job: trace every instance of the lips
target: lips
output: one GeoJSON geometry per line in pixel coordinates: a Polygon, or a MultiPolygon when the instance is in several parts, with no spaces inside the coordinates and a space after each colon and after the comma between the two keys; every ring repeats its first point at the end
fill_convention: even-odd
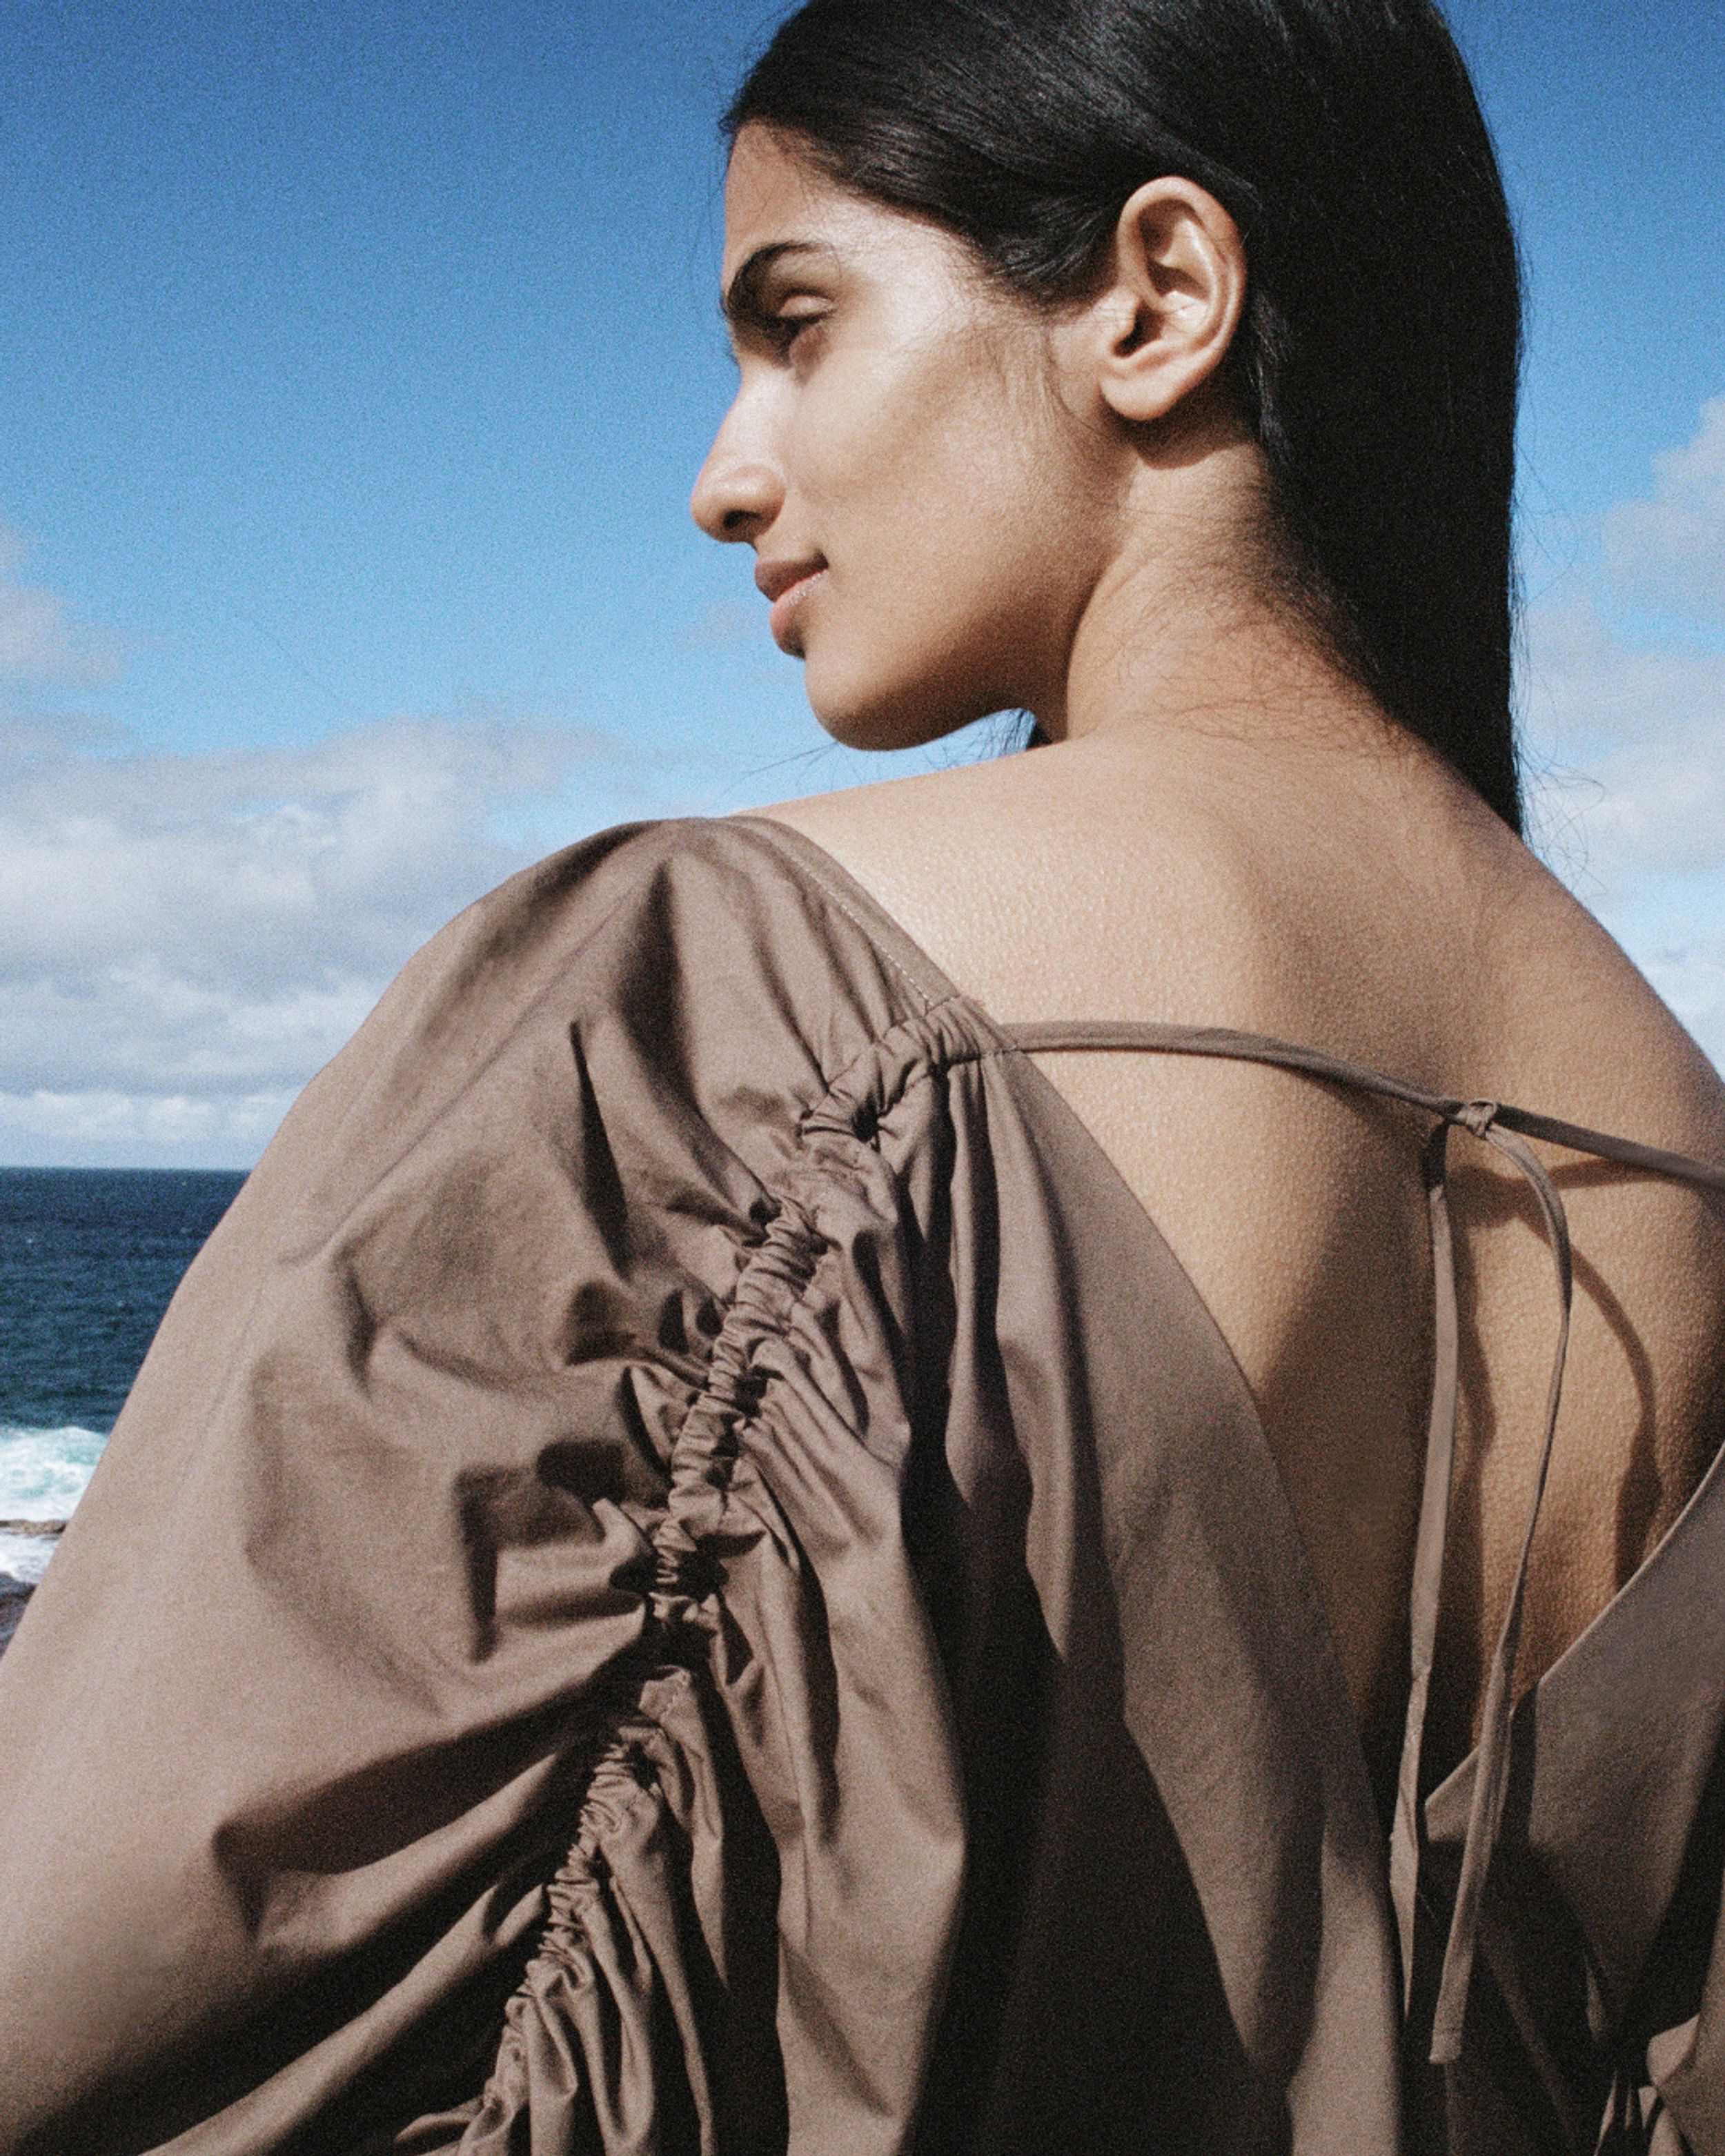
{"type": "Polygon", "coordinates": [[[826,572],[827,564],[819,557],[796,561],[764,562],[757,563],[755,572],[756,585],[772,603],[768,624],[773,635],[780,648],[800,656],[800,650],[790,642],[797,615],[811,589],[826,572]]]}

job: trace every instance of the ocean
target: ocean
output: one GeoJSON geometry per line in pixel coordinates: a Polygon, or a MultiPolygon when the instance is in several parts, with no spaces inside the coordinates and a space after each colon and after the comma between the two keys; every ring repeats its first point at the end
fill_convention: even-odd
{"type": "MultiPolygon", "coordinates": [[[[209,1171],[116,1171],[0,1168],[0,1523],[65,1520],[77,1504],[176,1286],[244,1179],[239,1173],[209,1171]]],[[[0,1525],[0,1640],[8,1631],[23,1589],[38,1581],[51,1557],[55,1537],[0,1525]]]]}

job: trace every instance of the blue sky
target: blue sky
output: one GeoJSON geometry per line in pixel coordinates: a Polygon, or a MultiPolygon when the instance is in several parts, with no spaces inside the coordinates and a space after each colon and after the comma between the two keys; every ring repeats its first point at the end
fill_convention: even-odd
{"type": "MultiPolygon", "coordinates": [[[[716,113],[781,7],[753,0],[485,0],[0,3],[0,1161],[248,1163],[309,1070],[334,1050],[413,944],[519,860],[608,822],[684,809],[721,810],[879,775],[896,764],[834,748],[806,712],[796,667],[772,649],[743,557],[703,541],[686,518],[686,492],[732,380],[712,296],[720,224],[716,113]]],[[[1522,494],[1530,613],[1525,698],[1547,854],[1623,938],[1717,1059],[1725,1060],[1725,17],[1697,0],[1456,0],[1450,11],[1497,136],[1528,261],[1532,314],[1522,494]]]]}

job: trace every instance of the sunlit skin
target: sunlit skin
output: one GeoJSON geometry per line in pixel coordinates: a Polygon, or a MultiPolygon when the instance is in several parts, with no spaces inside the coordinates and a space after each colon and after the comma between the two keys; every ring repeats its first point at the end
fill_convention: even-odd
{"type": "Polygon", "coordinates": [[[1266,660],[1298,675],[1304,706],[1320,673],[1329,694],[1361,701],[1236,575],[1218,578],[1218,539],[1258,524],[1263,458],[1216,379],[1245,303],[1246,261],[1233,220],[1202,189],[1175,179],[1141,188],[1123,215],[1119,280],[1086,305],[1043,316],[990,283],[946,231],[836,190],[760,129],[740,139],[729,174],[723,281],[742,382],[695,490],[693,513],[711,536],[754,545],[762,588],[812,572],[775,610],[773,627],[784,647],[806,660],[809,701],[828,731],[852,746],[893,748],[932,739],[1002,707],[1030,709],[1055,739],[1093,732],[1178,695],[1181,671],[1214,711],[1230,653],[1235,691],[1260,701],[1266,660]]]}
{"type": "MultiPolygon", "coordinates": [[[[722,268],[739,386],[694,490],[693,513],[710,536],[751,547],[780,646],[802,660],[813,710],[837,740],[870,749],[931,742],[1004,707],[1033,711],[1050,746],[772,807],[846,866],[963,991],[1000,1019],[1100,1015],[1234,1025],[1309,1041],[1445,1092],[1504,1100],[1725,1160],[1725,1096],[1710,1068],[1610,940],[1440,758],[1400,732],[1277,598],[1265,570],[1264,464],[1228,386],[1249,270],[1240,234],[1219,203],[1183,179],[1153,178],[1123,205],[1108,257],[1081,301],[1040,311],[993,285],[948,233],[834,187],[786,141],[746,128],[731,161],[722,268]]],[[[1036,1057],[1160,1228],[1235,1354],[1281,1470],[1381,1789],[1391,1771],[1403,1697],[1401,1630],[1430,1376],[1430,1291],[1414,1124],[1281,1072],[1160,1058],[1067,1054],[1036,1057]]],[[[1570,1375],[1519,1663],[1524,1682],[1554,1659],[1667,1527],[1717,1439],[1706,1414],[1725,1377],[1725,1224],[1667,1185],[1603,1176],[1553,1152],[1583,1261],[1570,1375]]],[[[1522,1193],[1461,1141],[1455,1183],[1468,1332],[1458,1502],[1431,1729],[1439,1753],[1464,1749],[1524,1517],[1554,1320],[1549,1260],[1522,1193]]]]}

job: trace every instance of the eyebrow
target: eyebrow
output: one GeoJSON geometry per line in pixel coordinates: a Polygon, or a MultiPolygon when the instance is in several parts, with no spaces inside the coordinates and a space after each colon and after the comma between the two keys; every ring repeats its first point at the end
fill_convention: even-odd
{"type": "Polygon", "coordinates": [[[769,272],[787,257],[831,251],[815,241],[788,240],[768,244],[755,250],[732,276],[721,301],[721,314],[732,334],[748,330],[759,331],[769,326],[773,318],[762,290],[769,272]]]}

